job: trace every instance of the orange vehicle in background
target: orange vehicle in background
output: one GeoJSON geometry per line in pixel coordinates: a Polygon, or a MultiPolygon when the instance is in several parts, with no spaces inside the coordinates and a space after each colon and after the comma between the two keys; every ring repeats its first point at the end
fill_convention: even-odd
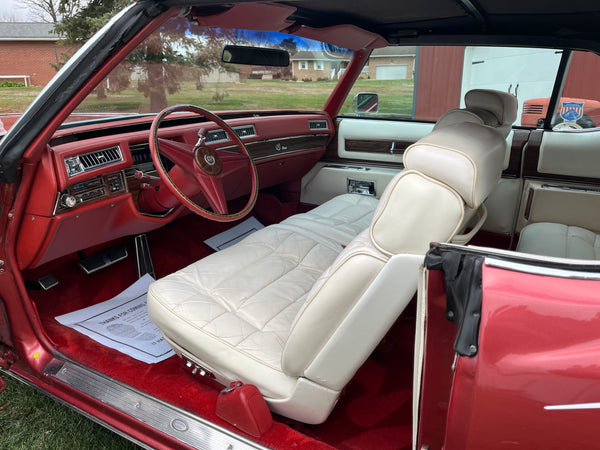
{"type": "MultiPolygon", "coordinates": [[[[555,113],[552,118],[551,128],[569,128],[573,129],[584,128],[592,128],[600,125],[600,101],[593,99],[600,99],[600,87],[595,83],[594,74],[599,69],[600,61],[592,55],[585,52],[574,52],[570,60],[568,74],[565,81],[561,97],[555,113]]],[[[524,101],[522,110],[521,125],[528,127],[537,127],[541,125],[540,121],[546,117],[550,97],[529,99],[524,101]]]]}
{"type": "MultiPolygon", "coordinates": [[[[553,116],[551,124],[553,128],[557,127],[574,129],[585,128],[592,128],[600,125],[600,101],[585,99],[565,97],[561,97],[557,111],[553,116]]],[[[546,116],[550,98],[539,98],[524,101],[521,122],[521,126],[532,127],[539,127],[546,116]]]]}

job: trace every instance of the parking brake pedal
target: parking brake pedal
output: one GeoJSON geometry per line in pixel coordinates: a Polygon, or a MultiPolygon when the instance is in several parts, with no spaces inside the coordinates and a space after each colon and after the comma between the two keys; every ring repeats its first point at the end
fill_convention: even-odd
{"type": "Polygon", "coordinates": [[[94,255],[82,257],[78,264],[87,275],[109,266],[126,258],[128,255],[127,251],[124,245],[119,245],[94,255]]]}
{"type": "Polygon", "coordinates": [[[146,274],[150,275],[154,278],[156,278],[150,253],[150,251],[146,235],[144,234],[140,234],[135,237],[136,260],[137,260],[138,277],[140,278],[146,274]]]}

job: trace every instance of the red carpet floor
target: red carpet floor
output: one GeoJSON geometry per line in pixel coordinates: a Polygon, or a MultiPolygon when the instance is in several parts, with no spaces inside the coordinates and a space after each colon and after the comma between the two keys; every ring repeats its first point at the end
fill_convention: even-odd
{"type": "MultiPolygon", "coordinates": [[[[48,291],[30,291],[46,333],[62,353],[94,369],[152,395],[227,427],[232,428],[216,417],[214,411],[218,391],[194,378],[183,369],[181,359],[174,357],[157,364],[145,364],[109,348],[96,343],[85,336],[58,323],[54,317],[101,302],[113,297],[134,282],[137,277],[133,245],[133,238],[123,240],[130,255],[127,259],[101,271],[85,276],[77,265],[77,257],[73,255],[49,263],[24,275],[31,280],[52,272],[60,284],[48,291]]],[[[388,449],[411,448],[411,412],[414,320],[401,318],[382,343],[355,376],[328,420],[324,424],[313,426],[297,423],[277,416],[275,426],[257,440],[268,447],[305,449],[335,447],[344,449],[388,449]]],[[[202,240],[226,229],[227,225],[207,221],[191,215],[147,235],[157,277],[161,277],[213,252],[202,240]]]]}

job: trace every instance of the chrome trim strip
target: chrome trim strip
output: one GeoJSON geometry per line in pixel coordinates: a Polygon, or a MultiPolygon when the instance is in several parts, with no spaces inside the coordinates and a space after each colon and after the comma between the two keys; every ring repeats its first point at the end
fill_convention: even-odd
{"type": "Polygon", "coordinates": [[[130,436],[122,431],[92,415],[92,414],[77,407],[52,393],[33,383],[27,379],[10,370],[0,368],[0,375],[6,375],[22,383],[40,393],[56,401],[60,404],[74,411],[88,419],[107,429],[123,438],[128,440],[143,448],[150,450],[154,450],[146,444],[130,436]]]}
{"type": "Polygon", "coordinates": [[[583,403],[579,404],[574,404],[554,405],[550,405],[544,406],[544,410],[575,410],[596,409],[600,409],[600,403],[583,403]]]}
{"type": "Polygon", "coordinates": [[[56,200],[53,208],[52,215],[52,216],[56,216],[59,206],[60,201],[61,193],[62,192],[58,191],[56,196],[56,200]]]}
{"type": "Polygon", "coordinates": [[[195,448],[202,449],[229,448],[238,450],[243,449],[267,449],[260,445],[208,421],[112,379],[72,362],[55,359],[45,369],[46,374],[128,415],[137,419],[149,426],[195,448]]]}
{"type": "Polygon", "coordinates": [[[143,216],[155,218],[165,218],[171,214],[175,209],[176,208],[172,208],[162,213],[158,213],[154,214],[152,213],[145,213],[138,210],[139,214],[143,216]]]}
{"type": "Polygon", "coordinates": [[[577,270],[569,270],[533,265],[519,263],[511,261],[503,260],[490,257],[485,257],[485,263],[487,266],[510,270],[537,275],[547,276],[572,279],[596,280],[600,280],[600,273],[594,272],[588,272],[577,270]]]}

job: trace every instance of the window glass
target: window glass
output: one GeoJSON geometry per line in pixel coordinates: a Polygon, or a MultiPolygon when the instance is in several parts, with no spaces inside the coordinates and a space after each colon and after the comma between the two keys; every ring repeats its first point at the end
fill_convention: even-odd
{"type": "Polygon", "coordinates": [[[80,120],[98,117],[102,114],[155,113],[169,105],[180,104],[193,104],[215,111],[239,110],[306,109],[320,111],[352,56],[352,52],[315,41],[286,34],[233,29],[201,27],[182,18],[173,18],[137,47],[78,107],[70,120],[80,120]],[[290,64],[286,67],[229,64],[221,61],[221,51],[226,44],[284,49],[290,54],[290,64]]]}
{"type": "Polygon", "coordinates": [[[412,118],[414,113],[414,93],[415,87],[414,78],[416,65],[417,47],[411,46],[387,46],[389,47],[374,50],[368,60],[345,102],[340,113],[344,115],[354,115],[355,109],[355,96],[359,93],[373,93],[379,95],[379,108],[377,113],[363,113],[367,115],[371,115],[404,118],[412,118]]]}
{"type": "MultiPolygon", "coordinates": [[[[573,51],[562,92],[557,103],[557,107],[552,117],[551,127],[555,130],[568,131],[600,127],[600,87],[597,80],[600,73],[600,56],[596,54],[582,51],[573,51]]],[[[526,102],[528,108],[534,111],[540,111],[544,118],[548,107],[548,99],[539,99],[542,101],[534,101],[526,102]]]]}
{"type": "Polygon", "coordinates": [[[355,96],[359,93],[378,93],[378,112],[364,112],[359,115],[371,117],[393,117],[423,121],[435,121],[448,110],[465,106],[463,101],[465,93],[472,89],[494,89],[514,94],[519,101],[519,112],[515,124],[536,127],[538,117],[523,116],[523,107],[529,99],[549,98],[555,81],[562,53],[558,50],[502,47],[478,47],[434,46],[406,47],[390,46],[383,49],[374,50],[368,62],[368,69],[362,71],[359,79],[345,102],[341,113],[345,115],[357,115],[355,96]]]}

